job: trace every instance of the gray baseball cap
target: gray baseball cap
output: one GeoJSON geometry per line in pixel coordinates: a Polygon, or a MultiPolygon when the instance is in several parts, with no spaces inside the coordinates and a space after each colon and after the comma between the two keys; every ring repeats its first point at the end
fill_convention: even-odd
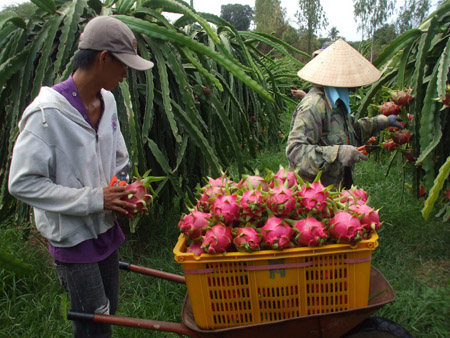
{"type": "Polygon", "coordinates": [[[85,27],[80,37],[79,44],[79,49],[105,50],[109,51],[115,57],[129,67],[138,70],[147,70],[154,66],[153,62],[144,59],[137,54],[137,41],[133,33],[125,23],[111,16],[98,16],[89,21],[85,27]]]}

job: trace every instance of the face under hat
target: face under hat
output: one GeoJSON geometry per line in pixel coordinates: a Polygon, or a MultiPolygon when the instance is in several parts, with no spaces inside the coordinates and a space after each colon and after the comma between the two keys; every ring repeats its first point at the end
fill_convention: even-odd
{"type": "Polygon", "coordinates": [[[305,65],[298,73],[299,77],[307,81],[316,85],[332,87],[357,87],[369,84],[378,80],[382,73],[374,66],[354,48],[342,39],[338,39],[305,65]]]}
{"type": "Polygon", "coordinates": [[[111,16],[98,16],[89,21],[85,27],[83,32],[80,37],[79,44],[79,49],[105,50],[109,51],[115,57],[123,63],[131,68],[138,70],[146,70],[152,68],[154,64],[150,61],[144,59],[137,54],[137,41],[132,31],[121,21],[111,16]]]}

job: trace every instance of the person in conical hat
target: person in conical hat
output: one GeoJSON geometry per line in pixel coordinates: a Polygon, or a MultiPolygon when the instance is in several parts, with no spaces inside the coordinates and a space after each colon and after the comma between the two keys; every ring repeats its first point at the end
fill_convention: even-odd
{"type": "Polygon", "coordinates": [[[353,184],[352,173],[354,164],[362,160],[367,160],[367,156],[357,150],[358,146],[363,145],[372,136],[389,126],[404,128],[399,124],[400,118],[394,115],[389,116],[379,115],[372,118],[366,118],[356,119],[351,113],[349,102],[349,91],[355,88],[373,83],[380,78],[381,72],[375,67],[355,49],[342,39],[338,39],[307,63],[298,73],[299,77],[311,83],[313,87],[302,100],[293,113],[286,150],[290,170],[298,170],[299,175],[306,181],[311,181],[322,171],[321,180],[324,185],[331,185],[349,188],[353,184]]]}

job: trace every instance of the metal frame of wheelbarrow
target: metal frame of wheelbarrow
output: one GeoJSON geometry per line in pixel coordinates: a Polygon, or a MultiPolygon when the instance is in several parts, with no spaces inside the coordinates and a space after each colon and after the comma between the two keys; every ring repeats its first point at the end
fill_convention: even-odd
{"type": "MultiPolygon", "coordinates": [[[[182,323],[177,323],[112,315],[90,314],[69,311],[67,316],[68,320],[85,320],[102,323],[160,331],[172,332],[177,334],[181,337],[202,338],[226,338],[273,337],[282,333],[283,338],[316,337],[336,338],[341,337],[361,323],[377,310],[383,306],[394,301],[396,297],[393,288],[380,272],[372,266],[371,270],[368,306],[354,309],[323,314],[311,315],[284,320],[252,325],[238,326],[224,329],[212,330],[204,330],[198,327],[194,320],[188,297],[186,295],[181,314],[182,323]]],[[[120,262],[121,269],[180,283],[185,283],[185,277],[127,263],[120,262]]]]}

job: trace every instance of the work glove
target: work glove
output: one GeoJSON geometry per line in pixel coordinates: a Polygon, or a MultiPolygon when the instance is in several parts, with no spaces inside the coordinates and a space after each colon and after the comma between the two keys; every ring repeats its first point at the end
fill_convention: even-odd
{"type": "Polygon", "coordinates": [[[367,156],[365,155],[361,152],[357,150],[357,148],[351,145],[340,145],[339,147],[337,159],[340,164],[345,167],[349,167],[358,162],[362,160],[367,160],[367,156]]]}
{"type": "Polygon", "coordinates": [[[400,129],[404,129],[404,127],[400,124],[397,122],[402,122],[402,119],[396,115],[389,115],[388,118],[389,126],[391,126],[396,127],[400,129]]]}

